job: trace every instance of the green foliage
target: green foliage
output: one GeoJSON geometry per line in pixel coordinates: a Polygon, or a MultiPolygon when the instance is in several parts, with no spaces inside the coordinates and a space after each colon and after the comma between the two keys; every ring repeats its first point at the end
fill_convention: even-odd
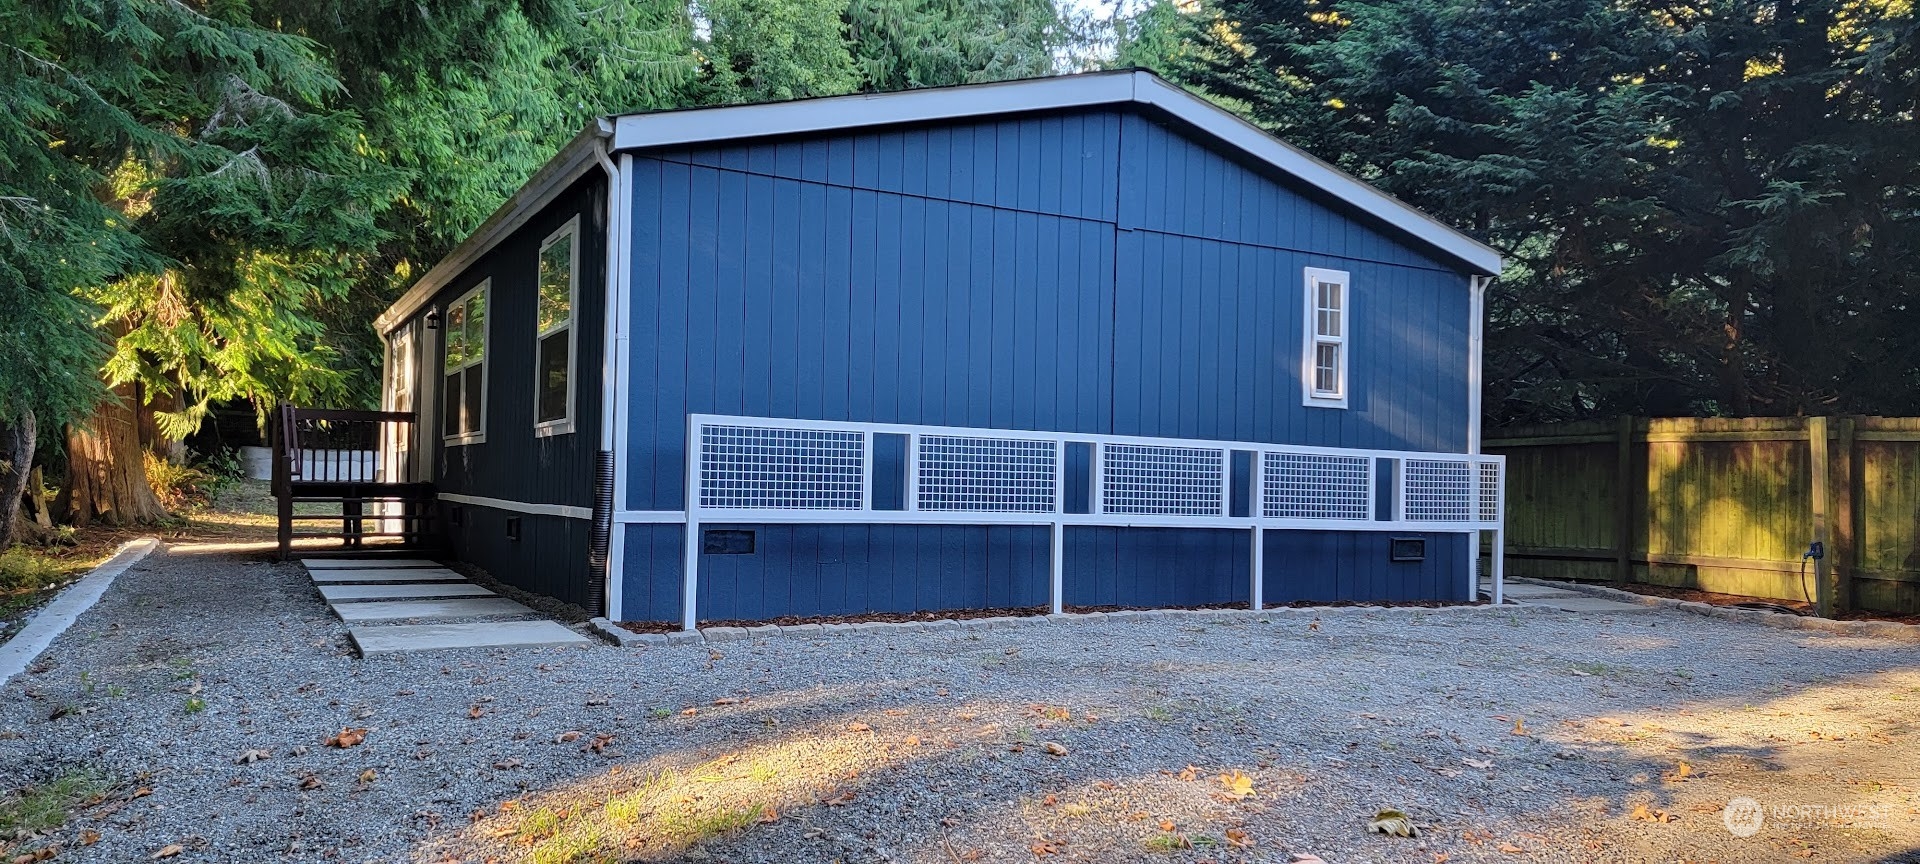
{"type": "Polygon", "coordinates": [[[107,784],[99,774],[86,771],[71,771],[39,784],[26,787],[10,794],[0,795],[0,837],[11,838],[29,837],[54,831],[64,825],[74,807],[96,801],[107,792],[107,784]]]}
{"type": "Polygon", "coordinates": [[[370,404],[381,350],[366,323],[506,199],[556,150],[600,114],[968,82],[1048,73],[1069,36],[1047,0],[811,0],[678,2],[674,0],[527,0],[509,5],[448,0],[267,0],[246,4],[185,4],[162,0],[22,0],[0,10],[0,88],[9,106],[0,123],[0,421],[35,411],[46,430],[86,416],[109,384],[138,382],[148,397],[179,395],[178,408],[155,415],[163,434],[182,438],[222,403],[370,404]]]}
{"type": "Polygon", "coordinates": [[[67,570],[52,559],[22,547],[16,547],[0,552],[0,594],[9,594],[38,591],[66,581],[67,570]]]}
{"type": "Polygon", "coordinates": [[[1920,358],[1912,296],[1920,277],[1920,134],[1912,110],[1920,91],[1914,11],[1905,1],[1796,3],[1790,16],[1771,5],[1627,3],[1581,0],[1495,5],[1474,0],[1226,0],[1185,10],[1165,1],[1123,21],[1118,59],[1157,67],[1314,153],[1494,243],[1511,263],[1490,297],[1487,411],[1495,420],[1548,420],[1623,413],[1920,412],[1920,358]]]}

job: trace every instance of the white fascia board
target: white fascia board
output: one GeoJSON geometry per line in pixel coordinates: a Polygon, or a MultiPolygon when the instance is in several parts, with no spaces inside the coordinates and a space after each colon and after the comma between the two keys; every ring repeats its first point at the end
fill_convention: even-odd
{"type": "Polygon", "coordinates": [[[1344,201],[1442,251],[1486,275],[1499,275],[1503,259],[1495,250],[1370,185],[1278,139],[1241,118],[1151,74],[1135,73],[1136,93],[1133,101],[1158,107],[1186,123],[1330,195],[1344,201]]]}
{"type": "Polygon", "coordinates": [[[789,135],[1130,102],[1134,97],[1133,74],[1095,73],[975,85],[808,99],[776,103],[659,112],[621,116],[614,119],[613,149],[620,150],[673,146],[769,136],[789,135]]]}
{"type": "Polygon", "coordinates": [[[381,335],[387,334],[418,312],[448,282],[463,272],[504,238],[523,225],[586,173],[598,167],[593,142],[607,134],[597,124],[582,131],[545,164],[507,201],[450,253],[435,265],[391,306],[375,319],[374,326],[381,335]]]}

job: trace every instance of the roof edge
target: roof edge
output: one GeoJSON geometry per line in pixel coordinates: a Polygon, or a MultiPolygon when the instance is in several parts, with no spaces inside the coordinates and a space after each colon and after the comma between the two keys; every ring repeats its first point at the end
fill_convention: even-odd
{"type": "Polygon", "coordinates": [[[602,119],[582,130],[536,171],[514,194],[374,320],[375,331],[385,336],[424,307],[450,281],[556,198],[568,187],[598,165],[595,144],[612,136],[610,123],[602,119]]]}

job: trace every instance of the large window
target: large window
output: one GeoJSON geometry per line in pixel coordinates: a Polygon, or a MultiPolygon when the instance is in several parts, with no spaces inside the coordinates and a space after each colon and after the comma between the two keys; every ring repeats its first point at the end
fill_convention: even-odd
{"type": "Polygon", "coordinates": [[[553,435],[571,432],[573,428],[573,336],[578,243],[578,216],[543,241],[538,258],[535,371],[535,435],[553,435]]]}
{"type": "Polygon", "coordinates": [[[1350,278],[1348,272],[1314,268],[1305,268],[1304,351],[1302,371],[1303,403],[1310,407],[1346,408],[1348,403],[1349,334],[1351,326],[1349,295],[1350,278]]]}
{"type": "Polygon", "coordinates": [[[444,317],[444,344],[443,437],[452,445],[484,442],[486,398],[487,307],[490,281],[484,282],[447,306],[444,317]]]}

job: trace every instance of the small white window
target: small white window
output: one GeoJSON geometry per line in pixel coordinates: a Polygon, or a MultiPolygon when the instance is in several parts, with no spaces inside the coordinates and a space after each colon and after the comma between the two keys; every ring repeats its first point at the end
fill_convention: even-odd
{"type": "Polygon", "coordinates": [[[447,306],[444,317],[443,366],[445,381],[443,400],[443,437],[449,445],[480,443],[485,441],[486,379],[486,354],[488,338],[488,318],[487,309],[490,280],[486,280],[447,306]]]}
{"type": "Polygon", "coordinates": [[[1351,327],[1348,291],[1350,279],[1348,272],[1314,268],[1305,268],[1304,351],[1302,372],[1303,404],[1309,407],[1346,408],[1348,404],[1348,370],[1350,350],[1348,336],[1351,327]]]}
{"type": "Polygon", "coordinates": [[[574,370],[573,329],[575,319],[578,249],[578,216],[543,240],[538,258],[535,328],[535,436],[546,436],[570,433],[573,429],[574,389],[571,385],[574,370]]]}

